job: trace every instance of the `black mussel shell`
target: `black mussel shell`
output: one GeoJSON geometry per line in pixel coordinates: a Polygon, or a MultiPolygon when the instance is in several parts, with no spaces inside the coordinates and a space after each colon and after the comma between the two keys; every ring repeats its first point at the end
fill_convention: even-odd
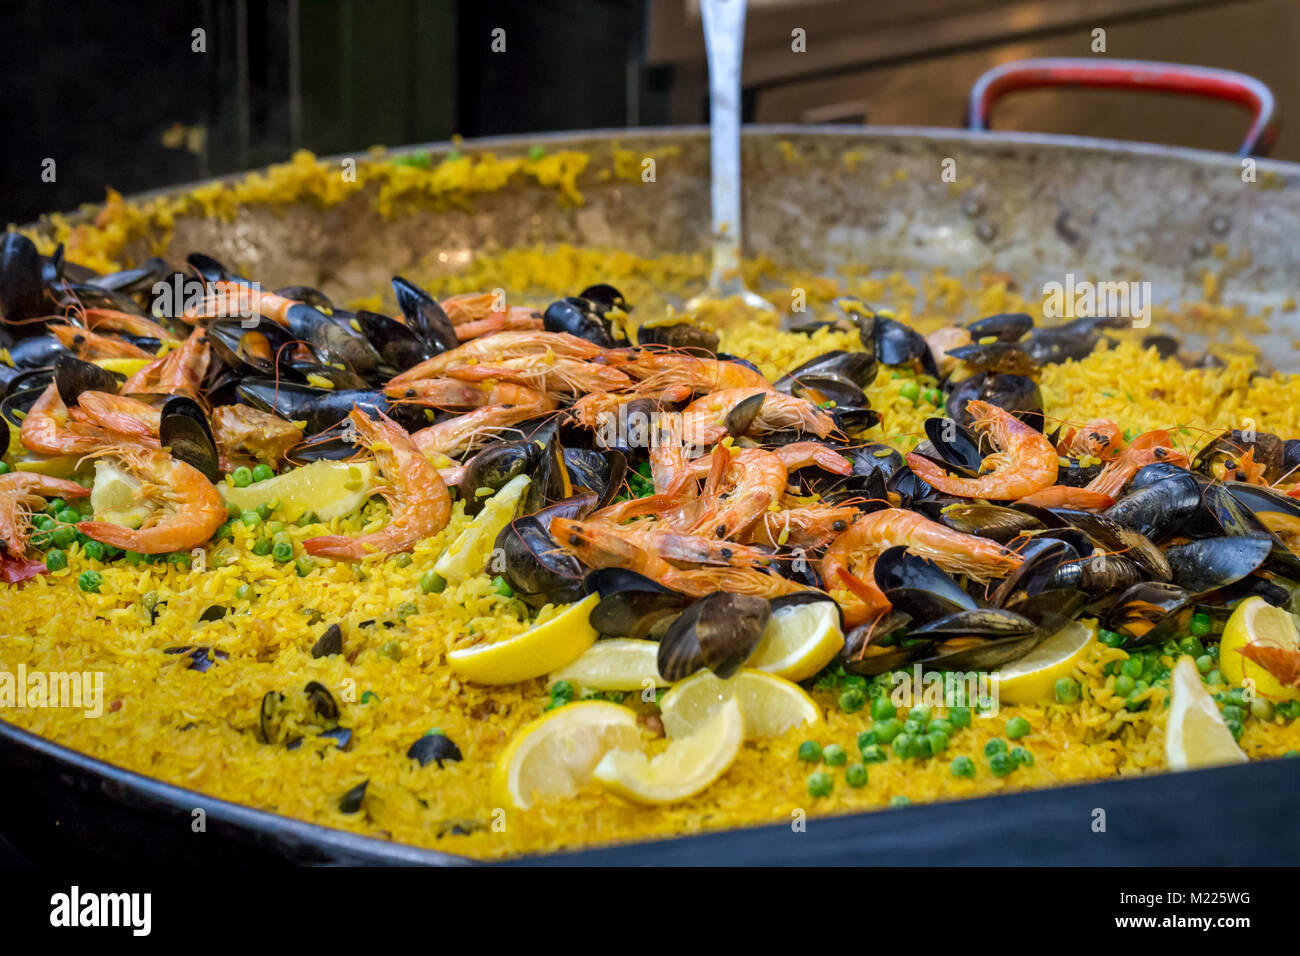
{"type": "Polygon", "coordinates": [[[293,339],[287,330],[267,318],[258,318],[250,325],[245,325],[243,320],[236,318],[225,318],[212,321],[208,326],[208,340],[213,350],[223,363],[235,370],[248,369],[258,374],[274,376],[278,365],[287,365],[292,351],[283,347],[293,339]]]}
{"type": "Polygon", "coordinates": [[[1083,464],[1079,458],[1066,456],[1062,456],[1061,463],[1058,469],[1057,483],[1065,486],[1082,488],[1088,485],[1099,475],[1103,468],[1103,464],[1091,461],[1087,464],[1083,464]]]}
{"type": "Polygon", "coordinates": [[[908,635],[913,638],[932,639],[936,642],[916,661],[923,666],[937,670],[992,670],[1018,659],[1038,644],[1044,635],[1032,620],[1009,610],[988,608],[960,612],[915,629],[908,635]]]}
{"type": "Polygon", "coordinates": [[[953,530],[991,539],[1004,544],[1023,534],[1043,530],[1045,526],[1033,515],[1011,508],[977,502],[961,502],[943,506],[939,511],[938,520],[953,530]]]}
{"type": "Polygon", "coordinates": [[[875,582],[894,608],[908,615],[918,624],[924,624],[963,610],[974,610],[977,606],[975,601],[948,575],[935,563],[907,551],[905,546],[897,546],[886,550],[877,559],[874,566],[875,582]]]}
{"type": "Polygon", "coordinates": [[[459,495],[465,506],[466,515],[475,515],[480,512],[488,495],[479,493],[482,488],[495,493],[520,474],[533,475],[542,459],[542,449],[531,441],[511,441],[489,445],[473,456],[466,464],[461,482],[457,486],[459,495]]]}
{"type": "Polygon", "coordinates": [[[6,390],[4,399],[0,401],[0,417],[15,428],[21,428],[23,417],[41,396],[49,385],[49,370],[41,369],[28,371],[40,373],[36,376],[21,374],[13,379],[6,390]],[[43,385],[31,386],[32,382],[41,381],[42,376],[45,380],[43,385]]]}
{"type": "Polygon", "coordinates": [[[712,330],[697,326],[687,320],[663,324],[645,324],[639,327],[636,334],[638,344],[643,346],[652,345],[664,346],[677,350],[697,350],[708,353],[716,353],[719,342],[718,334],[712,330]]]}
{"type": "Polygon", "coordinates": [[[286,701],[284,695],[277,691],[269,691],[262,698],[259,708],[259,730],[261,738],[264,743],[272,743],[277,739],[281,709],[286,701]]]}
{"type": "Polygon", "coordinates": [[[322,364],[340,364],[355,374],[364,377],[372,375],[381,364],[380,356],[363,334],[350,326],[334,321],[330,316],[310,306],[300,304],[289,307],[286,317],[290,331],[298,338],[308,343],[322,364]]]}
{"type": "Polygon", "coordinates": [[[584,488],[595,493],[598,497],[596,507],[603,507],[610,503],[623,485],[627,471],[627,459],[621,452],[612,449],[602,452],[588,449],[563,448],[563,457],[571,482],[575,488],[584,488]]]}
{"type": "Polygon", "coordinates": [[[324,685],[316,681],[311,681],[304,688],[304,692],[309,699],[315,713],[326,720],[336,720],[339,715],[339,708],[332,695],[324,685]]]}
{"type": "Polygon", "coordinates": [[[617,344],[609,329],[608,324],[593,308],[591,303],[581,298],[570,297],[554,301],[543,314],[544,329],[549,332],[561,332],[571,334],[605,348],[614,348],[617,344]]]}
{"type": "Polygon", "coordinates": [[[535,515],[514,519],[498,535],[494,546],[503,563],[501,572],[518,597],[531,606],[540,606],[546,603],[572,603],[584,597],[584,568],[577,558],[558,547],[544,524],[535,515]]]}
{"type": "Polygon", "coordinates": [[[594,492],[586,491],[581,491],[568,498],[549,505],[531,515],[538,520],[544,527],[548,527],[553,519],[558,517],[574,520],[580,520],[584,518],[597,508],[600,500],[594,492]]]}
{"type": "Polygon", "coordinates": [[[1063,586],[1049,588],[1032,595],[1019,594],[1008,603],[1004,610],[1012,611],[1034,622],[1042,635],[1050,635],[1074,619],[1094,602],[1092,596],[1076,588],[1063,586]]]}
{"type": "Polygon", "coordinates": [[[298,463],[307,463],[326,460],[339,461],[349,459],[364,450],[360,446],[349,441],[340,435],[332,435],[321,433],[308,440],[295,445],[286,455],[289,460],[298,463]]]}
{"type": "Polygon", "coordinates": [[[1048,589],[1065,588],[1075,588],[1087,595],[1096,598],[1124,590],[1145,579],[1145,572],[1137,563],[1120,554],[1111,554],[1104,551],[1096,551],[1076,560],[1061,562],[1048,585],[1048,589]]]}
{"type": "Polygon", "coordinates": [[[1016,345],[1004,342],[993,342],[985,344],[976,344],[948,349],[946,354],[982,371],[1032,377],[1040,371],[1039,363],[1023,350],[1016,345]]]}
{"type": "Polygon", "coordinates": [[[592,305],[597,314],[603,317],[610,311],[616,308],[626,312],[632,312],[632,306],[628,304],[622,293],[615,287],[607,283],[598,283],[584,289],[579,293],[578,298],[584,299],[592,305]]]}
{"type": "Polygon", "coordinates": [[[1034,329],[1020,346],[1041,364],[1053,364],[1073,360],[1081,360],[1091,354],[1101,340],[1101,330],[1111,323],[1113,319],[1087,317],[1074,320],[1061,326],[1034,329]]]}
{"type": "Polygon", "coordinates": [[[1285,473],[1289,476],[1287,480],[1294,480],[1296,470],[1300,468],[1300,439],[1286,439],[1283,444],[1284,449],[1283,466],[1285,473]]]}
{"type": "Polygon", "coordinates": [[[0,311],[8,325],[47,314],[50,310],[47,305],[41,257],[32,241],[18,232],[6,232],[0,244],[0,311]]]}
{"type": "Polygon", "coordinates": [[[61,342],[52,334],[31,336],[19,340],[9,347],[9,356],[15,366],[22,369],[39,368],[52,366],[56,359],[66,352],[61,342]]]}
{"type": "Polygon", "coordinates": [[[934,641],[900,636],[910,621],[908,615],[894,610],[878,621],[859,626],[846,634],[844,646],[840,654],[840,662],[847,672],[863,675],[876,675],[903,668],[927,652],[934,645],[934,641]]]}
{"type": "Polygon", "coordinates": [[[395,276],[392,282],[399,306],[410,328],[437,354],[456,348],[459,342],[453,323],[437,301],[422,289],[403,277],[395,276]]]}
{"type": "Polygon", "coordinates": [[[168,399],[161,412],[159,434],[160,443],[173,457],[194,467],[211,482],[215,483],[220,479],[219,454],[206,414],[194,400],[186,396],[174,396],[168,399]]]}
{"type": "Polygon", "coordinates": [[[1156,644],[1183,633],[1195,607],[1193,596],[1185,589],[1170,583],[1149,581],[1135,584],[1120,595],[1107,613],[1104,624],[1108,629],[1125,635],[1136,645],[1156,644]]]}
{"type": "Polygon", "coordinates": [[[1174,583],[1194,595],[1228,586],[1248,576],[1261,567],[1272,551],[1273,543],[1270,538],[1262,536],[1221,537],[1207,538],[1167,548],[1164,553],[1171,567],[1174,583]]]}
{"type": "Polygon", "coordinates": [[[972,475],[978,472],[984,457],[977,437],[965,427],[950,418],[931,417],[927,419],[924,426],[926,434],[933,448],[934,452],[942,463],[972,475]]]}
{"type": "Polygon", "coordinates": [[[801,374],[796,377],[785,376],[775,384],[776,390],[796,397],[803,398],[820,406],[830,405],[831,410],[840,407],[869,408],[869,399],[861,387],[848,377],[834,373],[819,373],[811,372],[801,374]]]}
{"type": "Polygon", "coordinates": [[[735,437],[744,435],[758,415],[765,401],[765,393],[758,392],[737,403],[727,414],[724,420],[728,433],[735,437]]]}
{"type": "MultiPolygon", "coordinates": [[[[882,418],[878,412],[868,407],[848,405],[838,405],[825,409],[834,421],[836,429],[845,436],[862,432],[879,424],[882,418]]],[[[837,443],[836,437],[833,435],[821,440],[827,444],[837,443]]],[[[848,442],[846,437],[843,441],[848,442]]]]}
{"type": "Polygon", "coordinates": [[[314,644],[310,652],[313,659],[341,654],[343,649],[342,631],[337,623],[329,626],[314,644]]]}
{"type": "Polygon", "coordinates": [[[925,372],[936,378],[940,376],[934,358],[924,337],[914,329],[896,320],[876,315],[874,319],[875,356],[879,363],[888,366],[903,366],[918,361],[925,372]]]}
{"type": "Polygon", "coordinates": [[[694,602],[675,620],[661,638],[657,663],[660,676],[671,682],[680,681],[704,666],[719,677],[728,678],[736,673],[756,647],[771,616],[770,602],[761,597],[717,591],[694,602]]]}
{"type": "Polygon", "coordinates": [[[972,608],[955,612],[942,618],[915,626],[909,632],[909,636],[942,639],[967,636],[977,636],[995,639],[1020,636],[1032,633],[1037,629],[1032,621],[1019,614],[996,608],[972,608]]]}
{"type": "Polygon", "coordinates": [[[1223,484],[1212,482],[1204,485],[1202,500],[1206,509],[1227,536],[1266,536],[1273,542],[1272,551],[1264,567],[1293,580],[1300,580],[1300,557],[1281,535],[1294,540],[1294,530],[1300,517],[1300,501],[1261,486],[1232,483],[1223,484]]]}
{"type": "Polygon", "coordinates": [[[383,411],[410,432],[428,424],[421,407],[400,402],[392,403],[380,392],[367,389],[327,389],[272,379],[248,378],[238,384],[237,392],[242,401],[259,409],[277,414],[290,421],[305,422],[305,435],[315,435],[342,422],[355,406],[373,416],[383,411]]]}
{"type": "Polygon", "coordinates": [[[828,377],[845,379],[853,383],[860,389],[864,389],[876,379],[878,364],[872,353],[857,351],[834,350],[815,357],[793,369],[774,383],[775,390],[791,394],[790,386],[808,377],[828,377]]]}
{"type": "Polygon", "coordinates": [[[310,306],[328,314],[335,311],[335,306],[328,296],[321,291],[313,287],[302,285],[292,285],[275,290],[275,294],[310,306]]]}
{"type": "Polygon", "coordinates": [[[70,407],[75,406],[81,393],[85,391],[95,391],[116,394],[124,378],[92,363],[81,360],[67,353],[56,356],[53,364],[55,381],[64,404],[70,407]]]}
{"type": "Polygon", "coordinates": [[[410,327],[386,315],[359,309],[355,315],[355,319],[367,339],[378,354],[386,367],[396,372],[406,371],[423,361],[439,354],[439,350],[410,327]]]}
{"type": "Polygon", "coordinates": [[[1176,338],[1167,334],[1154,334],[1145,336],[1141,342],[1143,349],[1155,348],[1159,357],[1163,359],[1168,359],[1177,355],[1181,342],[1176,338]]]}
{"type": "Polygon", "coordinates": [[[1221,626],[1225,622],[1235,604],[1248,596],[1259,596],[1274,607],[1290,608],[1292,593],[1290,588],[1256,575],[1251,575],[1219,590],[1196,595],[1197,607],[1217,608],[1223,612],[1216,616],[1221,626]]]}
{"type": "Polygon", "coordinates": [[[1285,472],[1286,453],[1283,441],[1276,435],[1266,432],[1249,432],[1233,429],[1215,438],[1200,450],[1192,461],[1192,470],[1214,480],[1225,481],[1245,481],[1248,477],[1240,468],[1241,459],[1249,451],[1255,464],[1264,466],[1263,476],[1266,481],[1275,482],[1281,479],[1285,472]]]}
{"type": "Polygon", "coordinates": [[[348,814],[358,813],[362,808],[369,780],[365,780],[349,790],[339,799],[338,808],[341,813],[348,814]]]}
{"type": "Polygon", "coordinates": [[[591,612],[590,623],[599,633],[614,637],[659,640],[673,622],[691,603],[691,597],[668,589],[641,575],[625,569],[607,568],[589,572],[585,585],[589,593],[599,593],[603,597],[591,612]]]}
{"type": "Polygon", "coordinates": [[[542,447],[528,487],[525,492],[519,514],[532,514],[554,503],[566,500],[572,496],[574,488],[558,433],[553,431],[542,447]]]}
{"type": "Polygon", "coordinates": [[[422,768],[435,761],[441,769],[444,761],[461,761],[463,757],[459,747],[448,737],[440,733],[430,733],[421,737],[412,744],[405,753],[407,757],[416,761],[422,768]]]}
{"type": "Polygon", "coordinates": [[[1151,577],[1160,581],[1169,581],[1171,574],[1168,563],[1160,549],[1147,537],[1122,525],[1117,521],[1104,515],[1069,509],[1049,509],[1052,514],[1088,534],[1099,547],[1111,553],[1124,554],[1139,565],[1151,577]]]}
{"type": "Polygon", "coordinates": [[[188,255],[186,259],[187,264],[203,279],[208,282],[216,282],[226,280],[247,282],[247,280],[231,272],[220,262],[214,258],[203,253],[195,252],[188,255]]]}
{"type": "Polygon", "coordinates": [[[1048,588],[1060,565],[1065,562],[1077,560],[1079,555],[1074,547],[1062,540],[1044,535],[1028,539],[1017,549],[1023,559],[1021,564],[1004,579],[993,592],[991,603],[996,607],[1006,607],[1026,597],[1031,597],[1048,588]]]}
{"type": "Polygon", "coordinates": [[[1030,315],[1023,313],[1002,313],[981,318],[967,324],[966,328],[974,342],[978,343],[987,338],[994,337],[998,342],[1016,343],[1034,328],[1034,322],[1030,315]]]}

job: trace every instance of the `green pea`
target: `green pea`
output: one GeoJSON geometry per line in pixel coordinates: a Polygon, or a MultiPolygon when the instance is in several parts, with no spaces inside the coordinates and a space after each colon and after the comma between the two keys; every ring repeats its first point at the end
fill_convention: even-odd
{"type": "Polygon", "coordinates": [[[1200,674],[1207,675],[1215,669],[1215,659],[1208,654],[1204,654],[1196,658],[1195,664],[1200,674]]]}
{"type": "Polygon", "coordinates": [[[1225,722],[1234,739],[1238,741],[1244,732],[1244,726],[1242,722],[1235,720],[1226,720],[1225,722]]]}
{"type": "Polygon", "coordinates": [[[63,499],[57,498],[52,499],[48,499],[44,511],[47,515],[53,517],[66,507],[66,503],[63,499]]]}
{"type": "Polygon", "coordinates": [[[248,487],[253,481],[253,473],[247,466],[238,466],[232,474],[233,483],[238,487],[248,487]]]}
{"type": "Polygon", "coordinates": [[[857,789],[861,788],[867,784],[868,780],[868,771],[865,765],[858,763],[847,767],[845,774],[846,783],[852,788],[857,789]]]}
{"type": "Polygon", "coordinates": [[[821,745],[817,742],[813,740],[806,740],[800,744],[798,751],[798,759],[804,762],[811,763],[818,763],[822,761],[823,757],[823,751],[821,745]]]}
{"type": "Polygon", "coordinates": [[[286,542],[274,543],[271,549],[271,555],[276,562],[283,563],[292,559],[294,553],[293,544],[286,542]]]}
{"type": "Polygon", "coordinates": [[[924,760],[930,758],[933,754],[931,742],[928,735],[912,736],[913,744],[911,754],[913,758],[924,760]]]}
{"type": "Polygon", "coordinates": [[[864,763],[876,763],[885,762],[887,758],[883,748],[877,744],[871,744],[860,749],[861,756],[864,763]]]}
{"type": "Polygon", "coordinates": [[[1016,769],[1017,764],[1013,757],[1009,754],[1004,752],[998,752],[989,757],[989,763],[990,769],[995,776],[1002,777],[1006,776],[1016,769]]]}
{"type": "Polygon", "coordinates": [[[950,764],[950,772],[954,777],[969,778],[974,778],[976,771],[976,766],[973,760],[968,756],[963,755],[953,759],[950,764]]]}
{"type": "Polygon", "coordinates": [[[873,719],[879,721],[888,719],[897,715],[897,707],[885,696],[879,696],[873,699],[871,706],[871,715],[873,719]]]}
{"type": "Polygon", "coordinates": [[[874,724],[873,728],[877,741],[882,744],[890,744],[897,736],[903,732],[903,722],[894,717],[874,724]]]}
{"type": "Polygon", "coordinates": [[[1123,635],[1103,628],[1099,630],[1098,635],[1099,641],[1107,646],[1113,647],[1117,647],[1123,644],[1125,639],[1123,635]]]}
{"type": "Polygon", "coordinates": [[[1182,653],[1194,657],[1198,657],[1204,654],[1205,650],[1204,646],[1197,636],[1189,636],[1183,638],[1179,643],[1179,648],[1182,653]]]}
{"type": "Polygon", "coordinates": [[[1250,711],[1253,716],[1262,721],[1272,721],[1276,713],[1276,709],[1273,703],[1263,698],[1258,698],[1250,704],[1250,711]]]}
{"type": "Polygon", "coordinates": [[[1221,711],[1223,717],[1226,722],[1230,722],[1235,721],[1241,723],[1245,718],[1245,711],[1242,707],[1232,704],[1230,704],[1223,707],[1221,711]]]}
{"type": "Polygon", "coordinates": [[[54,527],[56,522],[50,515],[39,513],[32,516],[31,521],[32,526],[38,530],[48,530],[54,527]]]}
{"type": "Polygon", "coordinates": [[[309,575],[316,566],[316,561],[308,555],[301,555],[295,560],[296,571],[299,577],[305,577],[309,575]]]}
{"type": "Polygon", "coordinates": [[[182,571],[191,571],[192,563],[191,555],[187,552],[175,552],[167,555],[167,562],[172,565],[175,569],[182,571]]]}
{"type": "Polygon", "coordinates": [[[905,795],[900,795],[892,796],[889,802],[889,806],[893,808],[899,808],[908,806],[911,804],[911,800],[905,795]]]}
{"type": "Polygon", "coordinates": [[[97,594],[102,582],[102,576],[99,571],[92,570],[88,570],[81,573],[78,579],[79,588],[83,591],[97,594]]]}
{"type": "Polygon", "coordinates": [[[901,397],[915,403],[919,396],[920,392],[919,386],[915,380],[909,380],[900,387],[899,393],[901,397]]]}
{"type": "Polygon", "coordinates": [[[303,527],[320,522],[319,519],[314,511],[306,511],[293,522],[299,527],[303,527]]]}
{"type": "Polygon", "coordinates": [[[145,556],[139,552],[129,550],[124,553],[124,559],[128,564],[137,565],[144,563],[145,556]]]}
{"type": "Polygon", "coordinates": [[[79,512],[73,508],[68,507],[61,510],[55,516],[58,521],[68,524],[75,524],[81,520],[81,516],[79,512]]]}
{"type": "Polygon", "coordinates": [[[1288,722],[1293,720],[1300,715],[1300,701],[1288,700],[1277,705],[1276,710],[1277,714],[1288,722]]]}
{"type": "Polygon", "coordinates": [[[1078,701],[1081,693],[1079,683],[1071,677],[1062,677],[1057,680],[1054,687],[1054,695],[1057,702],[1063,704],[1070,704],[1078,701]]]}
{"type": "Polygon", "coordinates": [[[274,510],[273,506],[269,503],[263,502],[257,506],[256,511],[259,517],[264,521],[269,519],[274,510]]]}
{"type": "Polygon", "coordinates": [[[944,732],[937,730],[931,730],[925,739],[928,741],[931,753],[936,755],[942,752],[948,747],[949,741],[949,736],[944,732]]]}
{"type": "Polygon", "coordinates": [[[62,570],[67,567],[67,557],[65,551],[55,548],[46,553],[45,563],[47,570],[51,572],[56,572],[62,570]]]}
{"type": "Polygon", "coordinates": [[[74,527],[65,524],[57,527],[50,533],[50,539],[55,546],[61,548],[66,548],[76,541],[77,532],[74,527]]]}
{"type": "Polygon", "coordinates": [[[926,728],[929,733],[939,732],[943,733],[950,738],[956,729],[950,720],[942,718],[934,718],[929,723],[926,728]]]}
{"type": "Polygon", "coordinates": [[[970,707],[954,707],[949,709],[948,718],[956,728],[964,728],[971,726],[972,715],[970,707]]]}
{"type": "Polygon", "coordinates": [[[423,593],[440,593],[445,589],[447,581],[434,571],[429,570],[422,575],[419,582],[419,587],[423,593]]]}
{"type": "Polygon", "coordinates": [[[811,773],[807,779],[807,791],[813,798],[822,798],[830,795],[833,789],[833,780],[830,774],[822,771],[811,773]]]}
{"type": "Polygon", "coordinates": [[[924,722],[912,719],[909,719],[903,722],[903,732],[913,736],[921,734],[925,731],[925,726],[924,722]]]}
{"type": "Polygon", "coordinates": [[[847,713],[855,713],[863,709],[866,704],[866,696],[863,690],[854,686],[845,690],[839,695],[838,702],[841,709],[847,713]]]}
{"type": "Polygon", "coordinates": [[[248,583],[243,583],[238,586],[235,592],[235,595],[238,600],[246,600],[250,598],[253,593],[253,588],[248,583]]]}
{"type": "Polygon", "coordinates": [[[394,565],[399,568],[403,568],[409,566],[413,561],[412,556],[408,553],[400,553],[392,558],[394,565]]]}
{"type": "Polygon", "coordinates": [[[1006,722],[1005,732],[1008,738],[1014,740],[1019,739],[1029,734],[1031,730],[1030,724],[1026,718],[1022,717],[1015,717],[1006,722]]]}
{"type": "Polygon", "coordinates": [[[1135,656],[1129,658],[1122,663],[1121,668],[1123,674],[1131,678],[1136,679],[1141,677],[1143,673],[1143,661],[1139,658],[1135,656]]]}
{"type": "Polygon", "coordinates": [[[514,591],[506,580],[501,576],[495,576],[492,581],[495,592],[499,595],[509,598],[514,597],[514,591]]]}
{"type": "Polygon", "coordinates": [[[1212,621],[1209,615],[1203,612],[1197,612],[1192,617],[1189,624],[1189,629],[1192,635],[1202,637],[1210,633],[1212,626],[1212,621]]]}
{"type": "Polygon", "coordinates": [[[553,699],[570,701],[575,695],[575,689],[571,682],[564,680],[560,680],[551,686],[551,695],[553,699]]]}
{"type": "Polygon", "coordinates": [[[876,743],[876,737],[874,731],[868,730],[858,733],[856,740],[858,748],[860,751],[876,743]]]}
{"type": "Polygon", "coordinates": [[[1023,747],[1016,747],[1010,751],[1009,755],[1019,766],[1033,766],[1034,762],[1034,758],[1031,752],[1023,747]]]}
{"type": "Polygon", "coordinates": [[[261,482],[272,478],[275,474],[274,469],[264,463],[260,463],[253,468],[251,474],[251,478],[253,482],[261,482]]]}
{"type": "Polygon", "coordinates": [[[919,721],[923,724],[929,721],[931,714],[931,708],[924,706],[915,706],[908,711],[908,719],[919,721]]]}
{"type": "Polygon", "coordinates": [[[997,754],[1005,754],[1007,751],[1007,744],[999,738],[993,738],[987,742],[984,748],[984,753],[986,757],[991,757],[997,754]]]}
{"type": "Polygon", "coordinates": [[[867,693],[868,685],[867,679],[859,675],[850,675],[843,678],[840,683],[841,689],[857,689],[863,691],[864,697],[867,693]]]}
{"type": "Polygon", "coordinates": [[[1130,677],[1126,675],[1121,675],[1115,679],[1113,687],[1114,693],[1122,697],[1126,697],[1133,692],[1135,685],[1135,681],[1130,677]]]}
{"type": "Polygon", "coordinates": [[[261,515],[256,510],[246,510],[241,513],[240,519],[244,525],[251,528],[256,526],[261,523],[262,519],[261,515]]]}
{"type": "Polygon", "coordinates": [[[410,602],[402,602],[397,608],[396,613],[399,620],[405,621],[406,618],[414,615],[419,611],[418,606],[410,602]]]}
{"type": "Polygon", "coordinates": [[[894,754],[903,760],[915,755],[917,751],[916,739],[907,733],[900,733],[892,740],[892,747],[894,754]]]}
{"type": "Polygon", "coordinates": [[[7,474],[12,470],[10,465],[6,462],[0,461],[0,474],[7,474]]]}
{"type": "Polygon", "coordinates": [[[1219,687],[1227,683],[1220,671],[1216,668],[1205,675],[1205,683],[1219,687]]]}
{"type": "Polygon", "coordinates": [[[367,690],[362,693],[360,699],[360,703],[366,705],[378,702],[380,698],[373,691],[367,690]]]}
{"type": "Polygon", "coordinates": [[[105,555],[105,547],[100,541],[90,540],[83,545],[83,554],[89,559],[102,562],[105,555]]]}
{"type": "Polygon", "coordinates": [[[847,753],[842,746],[833,743],[826,746],[823,750],[823,760],[829,766],[844,766],[847,762],[847,753]]]}
{"type": "Polygon", "coordinates": [[[256,540],[252,547],[252,552],[257,555],[262,556],[270,554],[273,548],[273,541],[269,538],[263,537],[256,540]]]}

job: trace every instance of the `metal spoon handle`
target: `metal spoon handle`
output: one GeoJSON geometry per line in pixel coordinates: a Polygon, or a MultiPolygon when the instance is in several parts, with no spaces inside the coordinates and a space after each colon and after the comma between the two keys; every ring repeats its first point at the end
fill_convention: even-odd
{"type": "Polygon", "coordinates": [[[713,271],[710,284],[714,289],[736,293],[744,289],[739,274],[741,254],[741,173],[740,130],[741,70],[746,9],[746,0],[700,0],[707,56],[710,95],[711,174],[712,234],[713,271]]]}

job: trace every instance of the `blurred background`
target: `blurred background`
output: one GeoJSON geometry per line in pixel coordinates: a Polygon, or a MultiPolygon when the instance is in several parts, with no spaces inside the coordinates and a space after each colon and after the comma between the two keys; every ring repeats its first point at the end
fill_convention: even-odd
{"type": "MultiPolygon", "coordinates": [[[[463,137],[588,128],[689,124],[707,121],[707,88],[697,0],[132,0],[125,2],[6,0],[0,7],[0,54],[6,93],[0,116],[0,216],[9,223],[103,198],[105,185],[133,192],[279,161],[299,147],[325,154],[463,137]],[[55,181],[42,182],[42,162],[55,160],[55,181]],[[492,52],[495,30],[504,30],[504,51],[492,52]]],[[[1273,156],[1300,161],[1300,129],[1286,127],[1287,112],[1300,109],[1300,71],[1293,66],[1300,27],[1299,0],[758,0],[750,0],[744,75],[746,121],[769,123],[852,123],[960,126],[966,94],[975,77],[994,64],[1030,56],[1061,55],[1169,60],[1242,70],[1271,85],[1285,119],[1273,156]],[[1093,29],[1105,29],[1106,54],[1092,54],[1093,29]],[[806,52],[791,50],[795,29],[804,30],[806,52]]],[[[1057,90],[1020,93],[997,107],[995,127],[1134,139],[1234,151],[1248,124],[1245,112],[1226,104],[1153,95],[1057,90]]]]}

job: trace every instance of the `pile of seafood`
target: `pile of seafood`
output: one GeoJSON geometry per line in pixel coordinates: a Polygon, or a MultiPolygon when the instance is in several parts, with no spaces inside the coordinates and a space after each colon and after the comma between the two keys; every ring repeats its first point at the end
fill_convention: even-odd
{"type": "MultiPolygon", "coordinates": [[[[1126,436],[1114,421],[1096,420],[1047,432],[1036,377],[1043,365],[1084,355],[1107,336],[1107,319],[1041,329],[1025,314],[994,315],[925,336],[858,300],[841,299],[837,317],[811,326],[856,331],[859,348],[825,353],[771,381],[743,358],[718,352],[718,335],[679,316],[635,325],[618,289],[598,284],[540,310],[507,305],[491,293],[437,300],[404,277],[393,278],[397,314],[345,309],[314,288],[296,286],[268,292],[208,256],[193,253],[183,274],[159,259],[111,276],[88,273],[10,233],[0,249],[3,414],[22,446],[0,484],[4,579],[14,583],[47,570],[32,552],[30,515],[48,499],[85,499],[87,483],[54,476],[51,460],[110,460],[137,480],[149,514],[136,528],[90,517],[75,526],[88,539],[141,555],[183,552],[205,546],[229,516],[216,486],[237,468],[373,456],[382,476],[389,521],[370,534],[317,536],[305,544],[310,554],[345,561],[402,552],[447,526],[454,499],[471,515],[518,474],[530,476],[528,492],[495,543],[513,592],[533,608],[602,595],[592,619],[601,634],[660,640],[659,672],[671,682],[704,667],[729,677],[753,651],[774,602],[834,600],[847,634],[839,661],[849,673],[878,674],[917,663],[939,670],[990,670],[1014,662],[1071,619],[1092,615],[1137,646],[1182,633],[1194,609],[1226,609],[1248,594],[1285,606],[1299,571],[1300,500],[1288,488],[1300,459],[1300,440],[1237,430],[1216,436],[1194,452],[1169,429],[1126,436]],[[878,374],[903,367],[935,386],[945,413],[925,421],[925,438],[907,453],[863,435],[879,421],[864,392],[878,374]],[[201,292],[167,317],[154,308],[158,285],[200,284],[201,292]]],[[[1297,661],[1279,653],[1256,661],[1293,686],[1297,661]]]]}

